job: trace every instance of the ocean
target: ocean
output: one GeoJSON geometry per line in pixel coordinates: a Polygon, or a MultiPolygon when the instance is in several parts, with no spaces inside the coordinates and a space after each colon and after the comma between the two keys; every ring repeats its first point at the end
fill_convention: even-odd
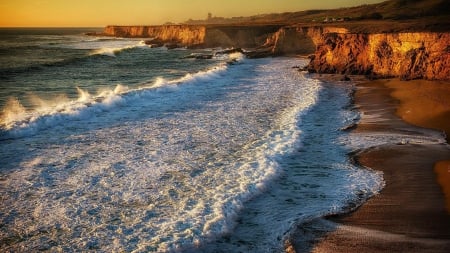
{"type": "Polygon", "coordinates": [[[306,59],[290,57],[247,59],[241,54],[217,54],[211,59],[197,59],[189,56],[201,54],[214,54],[222,49],[181,49],[151,48],[141,39],[131,39],[87,36],[83,34],[96,29],[24,29],[0,29],[0,199],[0,251],[5,252],[31,251],[71,252],[280,252],[287,235],[304,222],[322,216],[344,212],[362,203],[381,189],[384,183],[380,173],[355,165],[348,156],[349,152],[365,147],[365,141],[353,138],[345,128],[358,120],[359,114],[350,107],[353,85],[349,83],[329,84],[314,79],[292,67],[307,65],[306,59]]]}

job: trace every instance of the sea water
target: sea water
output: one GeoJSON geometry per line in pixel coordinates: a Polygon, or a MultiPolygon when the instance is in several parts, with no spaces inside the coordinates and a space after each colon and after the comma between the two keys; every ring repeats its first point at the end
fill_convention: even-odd
{"type": "Polygon", "coordinates": [[[276,252],[282,250],[284,239],[289,232],[304,221],[329,214],[338,213],[359,204],[383,188],[382,174],[353,165],[347,155],[355,146],[342,128],[353,123],[359,115],[348,107],[352,86],[348,84],[328,85],[310,78],[293,67],[307,64],[306,60],[295,58],[246,59],[242,54],[217,55],[211,59],[198,59],[186,57],[193,54],[213,54],[221,49],[190,50],[184,49],[149,48],[141,39],[130,39],[86,36],[87,29],[1,29],[0,34],[0,128],[0,251],[191,252],[276,252]]]}

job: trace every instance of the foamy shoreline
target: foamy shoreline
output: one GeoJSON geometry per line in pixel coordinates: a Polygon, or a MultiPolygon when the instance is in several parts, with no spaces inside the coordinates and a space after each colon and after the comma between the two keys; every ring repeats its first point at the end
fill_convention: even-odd
{"type": "MultiPolygon", "coordinates": [[[[356,161],[363,166],[384,172],[386,186],[380,194],[369,200],[355,211],[334,217],[320,218],[304,224],[295,231],[285,245],[286,252],[348,252],[352,251],[369,252],[376,252],[401,251],[415,249],[411,252],[447,252],[450,248],[450,215],[445,211],[444,196],[433,172],[433,166],[437,161],[450,159],[450,147],[442,140],[435,143],[422,140],[420,136],[440,136],[438,132],[409,125],[395,115],[400,102],[389,96],[392,90],[384,85],[384,81],[375,81],[356,84],[356,91],[354,95],[354,105],[361,113],[361,118],[352,134],[361,135],[367,134],[388,135],[404,135],[405,139],[398,143],[386,143],[362,151],[353,156],[356,161]],[[417,136],[409,139],[407,135],[417,136]]],[[[324,75],[326,81],[332,81],[336,76],[324,75]]]]}

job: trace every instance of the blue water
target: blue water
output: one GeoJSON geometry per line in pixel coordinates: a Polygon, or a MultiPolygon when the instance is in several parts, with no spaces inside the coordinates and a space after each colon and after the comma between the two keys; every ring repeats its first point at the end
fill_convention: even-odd
{"type": "Polygon", "coordinates": [[[379,173],[356,167],[348,160],[347,153],[356,146],[340,128],[353,123],[358,115],[347,109],[352,84],[330,85],[310,78],[292,67],[307,64],[306,60],[295,58],[246,59],[242,54],[220,55],[208,60],[185,58],[192,54],[210,54],[219,49],[200,50],[148,48],[142,40],[85,36],[82,29],[2,29],[0,33],[0,106],[2,110],[0,121],[0,250],[5,251],[30,251],[171,252],[175,251],[204,252],[276,252],[282,249],[285,235],[305,220],[345,210],[349,205],[359,204],[382,188],[383,180],[379,173]]]}

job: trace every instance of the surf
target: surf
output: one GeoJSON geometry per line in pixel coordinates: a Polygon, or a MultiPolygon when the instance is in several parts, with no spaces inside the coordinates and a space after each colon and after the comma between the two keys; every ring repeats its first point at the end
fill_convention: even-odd
{"type": "MultiPolygon", "coordinates": [[[[11,138],[17,138],[29,135],[52,127],[58,125],[82,118],[87,118],[94,117],[96,113],[100,113],[112,110],[119,106],[125,107],[129,104],[150,96],[155,92],[167,92],[173,89],[176,89],[178,85],[207,83],[221,77],[228,71],[229,67],[226,63],[219,63],[218,65],[195,73],[189,73],[180,78],[172,79],[166,79],[162,77],[157,77],[154,81],[141,83],[140,87],[131,89],[127,86],[122,84],[118,84],[113,88],[103,88],[98,90],[96,94],[90,94],[89,91],[76,87],[78,96],[74,99],[69,99],[67,95],[61,94],[48,100],[43,99],[31,94],[28,103],[33,106],[26,109],[16,97],[10,97],[5,105],[2,109],[0,116],[0,128],[2,131],[0,135],[0,139],[11,138]]],[[[243,55],[237,54],[228,56],[228,58],[238,61],[244,61],[243,55]]]]}
{"type": "MultiPolygon", "coordinates": [[[[145,44],[145,42],[141,40],[141,41],[137,42],[133,41],[128,41],[120,43],[121,42],[114,41],[110,44],[111,43],[106,43],[103,41],[99,41],[103,43],[96,45],[97,49],[92,49],[91,53],[89,54],[90,56],[97,55],[103,55],[112,57],[116,57],[116,55],[121,53],[123,51],[129,50],[137,48],[150,48],[149,46],[145,44]]],[[[85,45],[84,48],[90,48],[85,45]]]]}
{"type": "MultiPolygon", "coordinates": [[[[30,209],[29,213],[41,218],[35,227],[52,230],[51,227],[64,227],[57,235],[77,249],[83,249],[86,245],[76,242],[72,236],[79,232],[86,234],[94,227],[98,236],[131,229],[134,243],[124,243],[125,236],[111,246],[96,237],[88,243],[105,250],[148,250],[171,251],[200,244],[233,231],[237,217],[247,202],[268,189],[270,182],[280,176],[279,159],[295,147],[299,132],[295,115],[312,104],[318,87],[311,83],[297,90],[293,79],[284,79],[285,83],[279,82],[279,69],[266,68],[270,60],[245,61],[241,64],[229,65],[225,63],[206,70],[171,80],[158,79],[158,87],[146,87],[139,89],[127,89],[123,87],[103,93],[119,97],[121,101],[106,109],[100,106],[105,102],[95,102],[100,96],[81,90],[76,102],[85,106],[76,117],[62,114],[45,116],[24,128],[24,132],[50,124],[48,129],[42,128],[26,138],[3,140],[1,146],[5,189],[21,189],[20,196],[15,201],[10,190],[5,191],[5,202],[14,209],[30,209]],[[48,197],[38,205],[30,204],[29,194],[31,189],[48,197]],[[281,99],[263,99],[271,94],[281,99]],[[103,225],[111,222],[118,225],[108,228],[103,225]],[[31,147],[26,154],[19,151],[31,147]],[[122,221],[126,216],[128,221],[126,226],[122,221]],[[266,86],[265,81],[272,82],[271,86],[266,86]]],[[[31,218],[20,215],[21,219],[14,224],[20,231],[30,226],[31,218]]],[[[37,233],[24,243],[31,245],[43,235],[37,233]]],[[[292,71],[288,66],[283,72],[292,71]]]]}

